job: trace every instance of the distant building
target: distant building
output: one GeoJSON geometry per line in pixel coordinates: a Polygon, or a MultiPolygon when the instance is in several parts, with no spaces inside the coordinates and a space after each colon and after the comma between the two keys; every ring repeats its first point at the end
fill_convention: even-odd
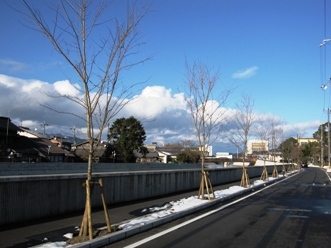
{"type": "Polygon", "coordinates": [[[154,142],[150,145],[146,145],[148,151],[154,154],[155,151],[158,155],[157,161],[163,163],[172,163],[177,161],[177,155],[181,153],[183,148],[178,146],[167,146],[159,147],[156,142],[154,142]]]}
{"type": "Polygon", "coordinates": [[[247,145],[247,155],[263,155],[267,154],[269,149],[268,150],[269,143],[268,145],[268,140],[248,140],[247,145]]]}
{"type": "Polygon", "coordinates": [[[318,140],[313,138],[299,138],[297,139],[298,141],[299,146],[303,146],[309,144],[307,143],[318,142],[318,140]]]}
{"type": "Polygon", "coordinates": [[[231,160],[233,159],[233,155],[227,152],[216,152],[215,157],[216,158],[226,158],[231,160]]]}
{"type": "MultiPolygon", "coordinates": [[[[204,155],[208,156],[212,156],[213,154],[213,147],[209,145],[205,145],[205,152],[206,154],[204,155]]],[[[201,145],[199,148],[199,151],[202,151],[203,149],[203,148],[201,145]]]]}
{"type": "MultiPolygon", "coordinates": [[[[156,142],[154,142],[150,145],[145,145],[145,146],[148,150],[150,154],[147,154],[145,158],[140,159],[141,156],[135,154],[136,158],[143,162],[148,161],[146,162],[152,161],[164,163],[173,163],[177,162],[177,156],[183,152],[188,150],[193,151],[197,151],[200,149],[197,147],[184,147],[176,144],[172,145],[159,146],[158,147],[156,142]]],[[[212,147],[210,146],[206,148],[206,156],[208,156],[208,154],[212,152],[212,147]]]]}

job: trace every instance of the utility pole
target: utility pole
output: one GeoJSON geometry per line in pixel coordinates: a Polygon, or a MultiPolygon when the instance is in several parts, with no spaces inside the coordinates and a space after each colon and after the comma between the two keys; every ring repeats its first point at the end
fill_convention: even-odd
{"type": "Polygon", "coordinates": [[[321,167],[324,167],[324,125],[321,125],[321,136],[320,134],[321,140],[320,139],[321,148],[321,154],[320,163],[321,167]]]}
{"type": "Polygon", "coordinates": [[[76,143],[76,130],[75,126],[72,128],[71,129],[73,132],[73,137],[74,141],[73,139],[74,146],[76,143]]]}
{"type": "Polygon", "coordinates": [[[330,169],[330,108],[328,108],[328,166],[330,169]]]}
{"type": "Polygon", "coordinates": [[[301,162],[299,161],[300,157],[300,145],[299,140],[299,136],[297,133],[297,163],[300,167],[302,165],[298,162],[301,162]]]}
{"type": "Polygon", "coordinates": [[[43,135],[45,138],[45,127],[50,125],[46,123],[45,124],[45,120],[41,125],[43,128],[43,135]]]}

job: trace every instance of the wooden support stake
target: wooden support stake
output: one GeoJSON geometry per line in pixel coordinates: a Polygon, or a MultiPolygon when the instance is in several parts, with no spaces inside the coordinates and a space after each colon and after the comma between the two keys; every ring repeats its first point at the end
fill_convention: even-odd
{"type": "Polygon", "coordinates": [[[261,176],[260,180],[266,181],[270,181],[269,180],[268,172],[266,166],[264,166],[261,176]]]}
{"type": "Polygon", "coordinates": [[[207,179],[207,173],[204,171],[203,173],[204,181],[207,193],[209,199],[210,192],[209,191],[209,187],[207,179]]]}
{"type": "Polygon", "coordinates": [[[215,195],[212,186],[211,181],[209,175],[209,173],[205,171],[202,171],[201,178],[200,186],[199,191],[198,198],[200,199],[204,199],[204,189],[206,188],[207,193],[208,197],[208,200],[211,200],[211,196],[210,196],[212,193],[212,198],[215,198],[215,195]]]}
{"type": "Polygon", "coordinates": [[[286,173],[286,168],[284,164],[282,166],[282,172],[283,176],[285,176],[287,172],[286,173]]]}
{"type": "Polygon", "coordinates": [[[87,200],[85,204],[85,209],[82,221],[80,228],[79,236],[86,236],[87,234],[86,228],[87,224],[87,211],[86,213],[87,207],[86,209],[87,200]]]}
{"type": "Polygon", "coordinates": [[[246,187],[246,188],[250,186],[249,177],[247,171],[248,170],[244,167],[243,166],[243,170],[241,182],[240,186],[242,187],[246,187]]]}
{"type": "Polygon", "coordinates": [[[92,218],[91,203],[91,187],[90,180],[86,180],[86,194],[87,202],[86,206],[87,210],[87,219],[88,225],[87,223],[88,229],[88,235],[90,240],[94,239],[93,238],[92,218]]]}
{"type": "Polygon", "coordinates": [[[106,202],[104,194],[103,184],[102,179],[99,179],[99,181],[101,197],[103,205],[104,211],[107,227],[108,232],[111,232],[111,225],[109,216],[106,202]]]}
{"type": "Polygon", "coordinates": [[[279,177],[277,167],[278,166],[274,165],[273,174],[272,172],[272,177],[277,178],[279,177]]]}
{"type": "Polygon", "coordinates": [[[91,185],[95,184],[99,184],[100,188],[100,192],[106,221],[107,227],[108,232],[111,232],[111,225],[106,202],[104,194],[104,190],[103,183],[102,179],[99,179],[98,182],[94,182],[87,180],[86,181],[83,185],[86,189],[86,198],[85,209],[83,218],[80,229],[79,236],[82,237],[87,237],[87,235],[91,241],[93,238],[92,213],[91,206],[91,199],[92,191],[91,185]]]}
{"type": "MultiPolygon", "coordinates": [[[[212,196],[215,200],[215,196],[211,181],[210,179],[209,172],[206,172],[208,176],[207,177],[208,183],[210,187],[212,195],[212,196]]],[[[209,199],[210,201],[210,196],[209,199]]]]}

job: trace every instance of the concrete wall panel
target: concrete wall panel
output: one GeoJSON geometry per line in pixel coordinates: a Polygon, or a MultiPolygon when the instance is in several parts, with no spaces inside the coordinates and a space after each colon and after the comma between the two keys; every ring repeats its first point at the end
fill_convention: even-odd
{"type": "MultiPolygon", "coordinates": [[[[76,174],[66,174],[28,175],[0,176],[0,225],[15,223],[79,211],[84,211],[85,201],[85,187],[82,186],[87,177],[79,172],[76,174]]],[[[131,171],[131,169],[123,172],[116,171],[110,172],[99,172],[94,174],[94,179],[103,178],[105,197],[109,206],[114,204],[127,202],[149,198],[183,191],[199,189],[201,177],[201,172],[199,168],[185,169],[180,168],[175,170],[166,170],[156,169],[152,171],[131,171]]],[[[211,181],[213,185],[218,185],[236,181],[240,181],[242,174],[242,168],[226,168],[222,169],[211,169],[209,172],[211,181]]],[[[102,206],[99,186],[94,186],[92,198],[92,207],[98,207],[102,206]]],[[[249,167],[248,171],[250,178],[259,177],[262,172],[262,167],[249,167]]],[[[50,171],[50,168],[45,169],[38,165],[38,171],[50,171]]],[[[272,174],[273,166],[268,167],[269,174],[272,174]]],[[[281,172],[281,165],[277,168],[281,172]]]]}

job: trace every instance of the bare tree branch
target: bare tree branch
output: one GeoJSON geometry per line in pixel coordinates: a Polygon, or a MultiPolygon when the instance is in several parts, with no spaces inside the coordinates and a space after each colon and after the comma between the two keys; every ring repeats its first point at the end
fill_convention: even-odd
{"type": "Polygon", "coordinates": [[[228,138],[231,143],[243,153],[244,159],[246,154],[247,148],[247,144],[250,133],[251,135],[252,128],[256,121],[253,111],[254,109],[254,102],[251,97],[251,96],[246,94],[242,94],[241,100],[236,104],[236,108],[235,112],[233,116],[232,129],[230,130],[228,138]]]}
{"type": "Polygon", "coordinates": [[[220,89],[214,97],[213,93],[218,89],[216,88],[220,75],[219,71],[213,72],[204,64],[196,62],[190,66],[186,61],[186,78],[185,85],[187,89],[186,98],[187,105],[193,121],[194,129],[199,146],[201,159],[201,171],[202,176],[199,193],[199,198],[203,198],[204,187],[207,187],[208,199],[210,195],[208,191],[209,187],[211,187],[209,177],[204,168],[205,164],[206,151],[207,145],[211,145],[216,139],[218,139],[224,125],[225,113],[223,106],[225,103],[230,93],[225,87],[220,89]]]}
{"type": "Polygon", "coordinates": [[[63,58],[76,74],[82,88],[80,96],[73,96],[56,92],[47,94],[48,96],[71,101],[84,109],[85,116],[81,116],[77,113],[73,113],[68,110],[63,110],[46,105],[45,107],[59,113],[69,114],[85,120],[89,145],[89,153],[86,190],[87,194],[86,211],[89,221],[89,235],[92,240],[92,226],[90,215],[91,211],[90,200],[90,186],[92,178],[92,160],[98,144],[101,140],[102,133],[111,119],[129,102],[132,95],[132,90],[135,84],[121,82],[120,79],[123,72],[150,59],[150,56],[143,59],[131,59],[139,52],[139,48],[144,44],[140,39],[139,24],[148,12],[150,7],[148,3],[138,9],[138,1],[129,5],[126,17],[123,21],[115,17],[110,20],[107,5],[107,1],[79,0],[74,1],[64,0],[53,2],[51,6],[47,6],[54,12],[54,19],[44,16],[38,9],[33,7],[33,3],[23,0],[24,11],[17,10],[30,19],[35,29],[42,33],[53,47],[63,58]],[[101,33],[103,37],[99,38],[101,33]]]}

